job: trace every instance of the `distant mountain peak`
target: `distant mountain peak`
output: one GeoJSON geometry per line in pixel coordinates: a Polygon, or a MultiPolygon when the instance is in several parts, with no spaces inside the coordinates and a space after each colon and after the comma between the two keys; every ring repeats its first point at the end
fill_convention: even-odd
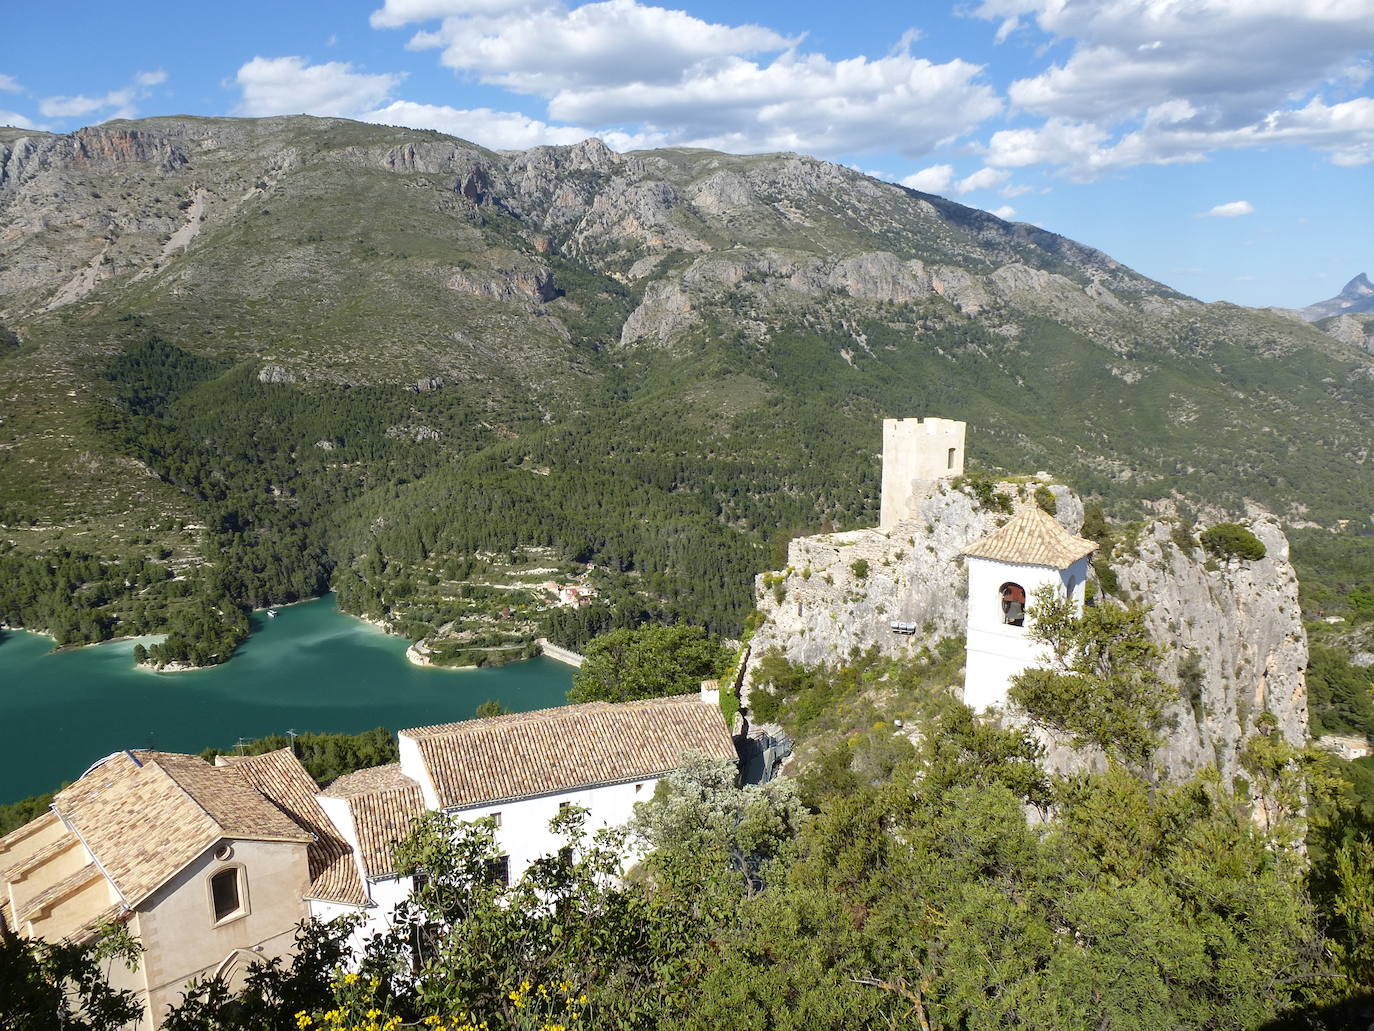
{"type": "Polygon", "coordinates": [[[1361,272],[1349,281],[1335,297],[1313,304],[1299,310],[1299,315],[1307,321],[1314,321],[1341,314],[1374,312],[1374,285],[1365,273],[1361,272]]]}

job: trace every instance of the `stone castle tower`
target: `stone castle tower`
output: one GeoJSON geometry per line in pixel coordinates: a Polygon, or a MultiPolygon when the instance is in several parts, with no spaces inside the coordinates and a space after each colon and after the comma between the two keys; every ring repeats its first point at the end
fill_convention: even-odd
{"type": "Polygon", "coordinates": [[[883,419],[883,453],[880,528],[887,529],[899,522],[917,518],[917,503],[940,479],[958,476],[964,472],[966,426],[965,422],[933,418],[883,419]]]}

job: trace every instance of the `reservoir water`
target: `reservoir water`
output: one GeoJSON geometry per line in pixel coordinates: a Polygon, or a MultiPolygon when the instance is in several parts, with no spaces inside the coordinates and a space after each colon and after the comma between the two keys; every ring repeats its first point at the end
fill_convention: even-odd
{"type": "Polygon", "coordinates": [[[207,670],[159,674],[134,667],[132,639],[55,653],[50,638],[7,630],[0,637],[0,804],[49,790],[78,777],[93,762],[118,749],[147,747],[194,753],[211,746],[228,750],[240,739],[294,731],[358,732],[380,726],[393,730],[470,718],[484,700],[493,699],[516,712],[563,704],[573,669],[544,658],[479,671],[421,668],[405,660],[406,642],[336,610],[333,594],[317,600],[279,609],[276,619],[254,612],[252,633],[228,663],[207,670]]]}

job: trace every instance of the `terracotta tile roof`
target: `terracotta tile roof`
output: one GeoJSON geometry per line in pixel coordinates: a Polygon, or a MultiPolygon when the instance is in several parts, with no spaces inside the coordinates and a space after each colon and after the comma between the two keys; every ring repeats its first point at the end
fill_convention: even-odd
{"type": "Polygon", "coordinates": [[[332,781],[323,793],[327,796],[345,798],[381,790],[412,787],[417,787],[416,782],[404,774],[399,763],[391,763],[380,766],[368,768],[345,774],[332,781]]]}
{"type": "Polygon", "coordinates": [[[1015,563],[1064,569],[1097,549],[1096,543],[1071,534],[1049,514],[1036,507],[1026,507],[1011,518],[1005,525],[964,550],[962,555],[1015,563]]]}
{"type": "Polygon", "coordinates": [[[37,850],[21,860],[0,870],[0,882],[11,882],[21,877],[29,871],[42,865],[50,859],[72,847],[77,841],[74,835],[66,833],[42,848],[37,850]]]}
{"type": "Polygon", "coordinates": [[[697,750],[718,758],[736,759],[735,747],[718,706],[703,703],[697,694],[622,703],[596,702],[402,731],[401,735],[415,741],[442,808],[455,808],[659,776],[678,767],[683,752],[697,750]]]}
{"type": "Polygon", "coordinates": [[[324,794],[345,799],[351,811],[365,873],[370,878],[392,875],[395,871],[393,845],[408,834],[413,818],[426,812],[420,785],[401,772],[399,764],[390,764],[347,775],[335,781],[324,794]]]}
{"type": "Polygon", "coordinates": [[[73,827],[130,908],[140,903],[221,838],[310,842],[310,836],[231,769],[213,767],[197,757],[149,751],[115,753],[56,796],[53,807],[73,827]]]}
{"type": "Polygon", "coordinates": [[[116,920],[124,910],[122,903],[116,903],[106,909],[98,913],[89,920],[79,929],[67,937],[66,941],[82,944],[88,943],[96,938],[103,925],[116,920]]]}
{"type": "Polygon", "coordinates": [[[58,817],[50,809],[37,817],[0,838],[0,853],[7,851],[15,845],[34,834],[46,829],[59,821],[58,817]]]}
{"type": "Polygon", "coordinates": [[[308,846],[308,860],[311,883],[308,897],[359,906],[366,905],[368,899],[349,846],[316,801],[318,786],[288,747],[272,752],[248,757],[220,756],[216,762],[231,769],[316,839],[308,846]]]}
{"type": "Polygon", "coordinates": [[[93,862],[86,865],[66,877],[55,882],[42,892],[29,900],[17,914],[20,921],[27,921],[38,915],[42,914],[54,904],[97,881],[103,881],[103,877],[98,867],[93,862]]]}

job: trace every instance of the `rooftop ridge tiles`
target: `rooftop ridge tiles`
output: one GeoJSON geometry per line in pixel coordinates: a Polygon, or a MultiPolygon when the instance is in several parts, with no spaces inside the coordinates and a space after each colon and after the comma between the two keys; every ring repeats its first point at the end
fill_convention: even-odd
{"type": "Polygon", "coordinates": [[[59,819],[51,806],[47,810],[39,815],[0,838],[0,851],[5,850],[35,833],[43,830],[46,824],[59,819]]]}
{"type": "Polygon", "coordinates": [[[417,741],[427,737],[439,736],[468,728],[479,729],[515,724],[545,722],[559,719],[576,713],[637,708],[664,708],[691,703],[703,704],[698,693],[682,694],[612,703],[602,700],[558,706],[518,713],[409,728],[398,733],[417,741]]]}
{"type": "Polygon", "coordinates": [[[966,557],[983,558],[1015,564],[1059,568],[1064,568],[1097,550],[1097,543],[1072,534],[1050,515],[1037,507],[1024,507],[1004,524],[964,549],[960,554],[966,557]]]}

